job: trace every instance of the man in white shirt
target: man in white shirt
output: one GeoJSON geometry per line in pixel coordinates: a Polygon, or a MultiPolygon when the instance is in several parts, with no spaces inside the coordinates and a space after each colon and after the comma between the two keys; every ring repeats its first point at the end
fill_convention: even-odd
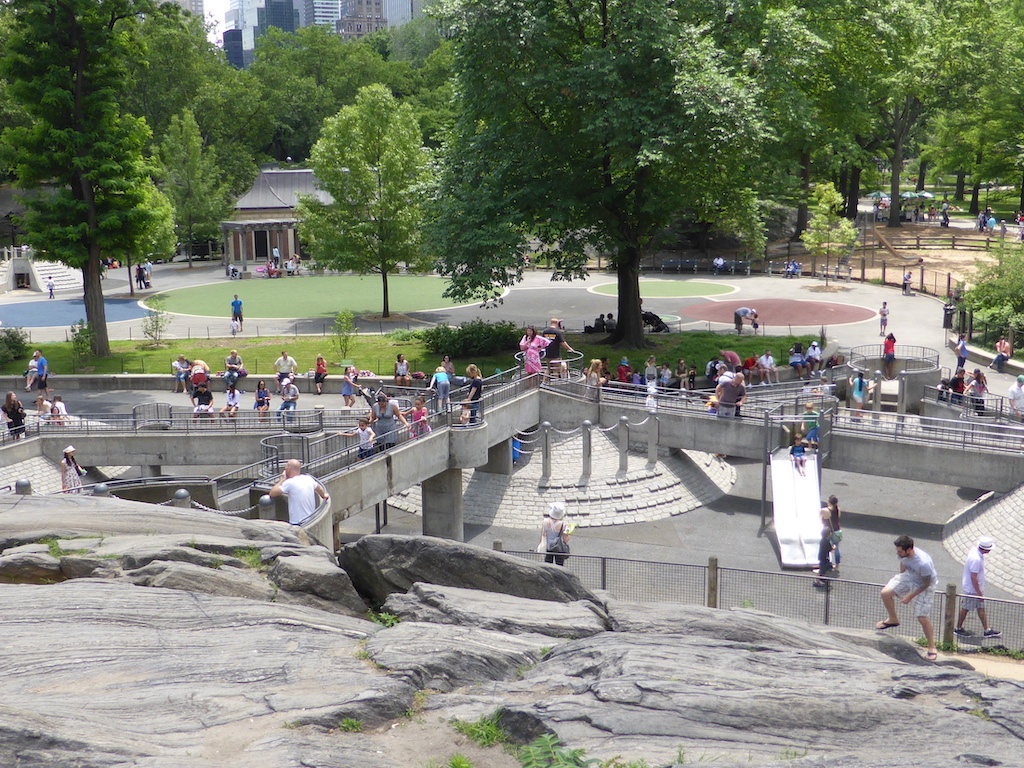
{"type": "Polygon", "coordinates": [[[297,363],[294,358],[290,357],[286,350],[282,350],[281,355],[274,363],[274,367],[277,374],[278,390],[280,393],[282,382],[286,379],[291,379],[293,371],[297,369],[297,363]]]}
{"type": "Polygon", "coordinates": [[[776,384],[779,383],[779,374],[771,351],[767,350],[758,360],[757,368],[760,379],[760,385],[770,384],[772,375],[774,375],[776,384]]]}
{"type": "Polygon", "coordinates": [[[822,352],[817,341],[812,341],[805,355],[805,360],[808,372],[820,371],[823,366],[823,361],[822,352]]]}
{"type": "Polygon", "coordinates": [[[329,495],[322,485],[309,475],[302,473],[301,463],[296,459],[289,459],[278,482],[274,485],[269,494],[273,499],[284,496],[288,499],[289,522],[293,525],[299,525],[314,514],[318,504],[317,497],[329,502],[329,495]]]}
{"type": "Polygon", "coordinates": [[[939,579],[931,557],[922,550],[915,548],[914,541],[910,536],[901,535],[894,542],[899,560],[899,573],[893,577],[881,591],[881,598],[888,617],[876,623],[875,629],[883,630],[898,626],[900,622],[895,609],[895,598],[899,597],[902,604],[913,604],[914,613],[923,630],[927,644],[927,659],[934,662],[937,658],[934,627],[930,617],[932,606],[934,589],[939,579]]]}
{"type": "Polygon", "coordinates": [[[1013,417],[1019,420],[1024,419],[1024,375],[1020,375],[1009,388],[1008,393],[1008,400],[1013,417]]]}
{"type": "Polygon", "coordinates": [[[1001,636],[1001,632],[990,627],[984,603],[985,568],[984,557],[993,549],[995,541],[990,537],[984,536],[979,539],[977,546],[968,551],[962,577],[963,594],[957,624],[953,632],[960,637],[970,636],[974,633],[963,628],[966,617],[971,610],[976,611],[983,628],[983,637],[992,638],[1001,636]]]}

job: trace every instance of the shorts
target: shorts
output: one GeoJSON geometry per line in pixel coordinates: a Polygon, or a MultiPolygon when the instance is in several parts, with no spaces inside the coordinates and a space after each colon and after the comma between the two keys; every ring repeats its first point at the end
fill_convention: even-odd
{"type": "Polygon", "coordinates": [[[36,382],[36,386],[38,390],[43,390],[47,389],[48,385],[48,374],[42,376],[38,376],[36,382]]]}
{"type": "Polygon", "coordinates": [[[881,317],[880,320],[880,326],[883,328],[887,327],[888,320],[887,317],[881,317]]]}
{"type": "Polygon", "coordinates": [[[326,379],[327,375],[326,373],[314,373],[314,383],[320,384],[324,383],[325,379],[326,379]]]}
{"type": "MultiPolygon", "coordinates": [[[[885,587],[891,589],[897,596],[901,598],[917,589],[919,585],[909,573],[905,572],[892,577],[885,587]]],[[[929,617],[931,613],[933,600],[933,591],[925,590],[911,602],[915,617],[929,617]]]]}
{"type": "Polygon", "coordinates": [[[372,458],[375,452],[375,448],[372,446],[367,447],[360,447],[358,450],[358,459],[365,459],[372,458]]]}
{"type": "Polygon", "coordinates": [[[887,363],[895,361],[895,354],[893,353],[888,353],[883,356],[883,361],[887,363]]]}
{"type": "Polygon", "coordinates": [[[244,321],[243,320],[243,316],[241,312],[236,312],[238,313],[233,312],[232,315],[232,320],[236,320],[240,322],[244,321]]]}
{"type": "Polygon", "coordinates": [[[970,612],[971,611],[976,611],[984,608],[984,600],[976,596],[962,596],[960,606],[962,610],[970,612]]]}
{"type": "Polygon", "coordinates": [[[797,369],[806,366],[806,361],[802,359],[794,361],[791,361],[789,364],[792,368],[797,369]]]}
{"type": "Polygon", "coordinates": [[[818,442],[819,438],[819,426],[814,426],[807,432],[806,439],[810,442],[818,442]]]}
{"type": "Polygon", "coordinates": [[[292,378],[293,374],[290,372],[280,372],[275,376],[279,382],[284,380],[286,378],[292,378]]]}

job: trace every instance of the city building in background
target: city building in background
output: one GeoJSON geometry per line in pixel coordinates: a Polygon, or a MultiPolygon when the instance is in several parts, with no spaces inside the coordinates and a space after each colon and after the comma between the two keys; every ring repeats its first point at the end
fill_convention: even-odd
{"type": "Polygon", "coordinates": [[[337,24],[341,18],[341,10],[342,0],[304,0],[300,22],[302,26],[310,26],[317,25],[327,27],[332,31],[336,31],[337,24]]]}
{"type": "MultiPolygon", "coordinates": [[[[229,41],[235,46],[236,35],[228,36],[230,31],[241,31],[242,66],[248,67],[252,60],[256,41],[271,27],[276,27],[286,32],[293,32],[300,27],[300,15],[293,0],[231,0],[229,8],[225,16],[224,48],[227,52],[229,41]]],[[[228,60],[238,66],[230,55],[228,60]]]]}
{"type": "Polygon", "coordinates": [[[387,26],[384,16],[383,0],[341,0],[341,15],[335,30],[346,39],[353,39],[363,37],[387,26]]]}
{"type": "Polygon", "coordinates": [[[204,16],[204,0],[164,0],[167,2],[171,2],[179,6],[184,10],[189,12],[194,15],[203,18],[204,16]]]}

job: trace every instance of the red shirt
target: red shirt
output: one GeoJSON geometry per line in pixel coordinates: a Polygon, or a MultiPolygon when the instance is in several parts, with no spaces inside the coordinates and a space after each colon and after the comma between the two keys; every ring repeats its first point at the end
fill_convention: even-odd
{"type": "Polygon", "coordinates": [[[895,354],[895,340],[887,338],[884,340],[883,353],[886,354],[895,354]]]}

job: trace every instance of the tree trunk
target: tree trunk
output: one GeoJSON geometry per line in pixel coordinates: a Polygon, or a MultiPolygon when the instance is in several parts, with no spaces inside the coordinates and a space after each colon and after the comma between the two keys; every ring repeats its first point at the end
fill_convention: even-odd
{"type": "Polygon", "coordinates": [[[800,161],[801,165],[801,185],[802,197],[797,209],[797,217],[795,227],[795,231],[791,239],[792,242],[800,242],[801,236],[807,227],[809,218],[808,211],[808,204],[807,200],[810,192],[811,176],[811,161],[809,152],[805,151],[801,155],[800,161]]]}
{"type": "Polygon", "coordinates": [[[972,188],[971,197],[968,212],[976,217],[980,213],[980,183],[975,183],[972,188]]]}
{"type": "Polygon", "coordinates": [[[387,271],[381,270],[382,281],[383,305],[382,318],[390,318],[389,297],[388,275],[387,271]]]}
{"type": "Polygon", "coordinates": [[[901,138],[897,138],[893,145],[891,182],[890,189],[890,196],[891,204],[887,228],[900,228],[902,224],[902,199],[900,195],[900,182],[903,159],[903,142],[901,138]]]}
{"type": "Polygon", "coordinates": [[[954,194],[954,200],[962,202],[965,196],[965,182],[966,174],[963,170],[956,173],[956,182],[954,194]]]}
{"type": "Polygon", "coordinates": [[[1018,210],[1024,211],[1024,176],[1022,176],[1019,189],[1020,194],[1018,210]]]}
{"type": "Polygon", "coordinates": [[[105,308],[101,280],[102,268],[98,245],[94,244],[90,246],[90,255],[83,268],[84,302],[87,322],[90,324],[93,334],[92,350],[95,355],[101,357],[109,356],[110,352],[108,332],[105,316],[105,308]]]}
{"type": "Polygon", "coordinates": [[[919,192],[924,190],[925,184],[925,179],[928,168],[928,161],[922,158],[920,161],[918,176],[915,190],[919,192]]]}
{"type": "Polygon", "coordinates": [[[846,218],[855,219],[858,213],[859,193],[860,186],[861,168],[856,165],[850,167],[849,184],[846,199],[846,218]]]}
{"type": "Polygon", "coordinates": [[[130,257],[126,257],[125,261],[126,263],[126,269],[128,277],[129,288],[130,296],[135,296],[135,282],[132,267],[131,261],[130,257]]]}
{"type": "Polygon", "coordinates": [[[188,266],[189,270],[193,268],[193,244],[190,238],[186,245],[186,251],[188,266]]]}
{"type": "Polygon", "coordinates": [[[620,256],[617,266],[618,310],[618,322],[616,328],[609,337],[607,341],[618,347],[633,349],[641,349],[647,346],[646,338],[644,334],[641,313],[639,281],[641,254],[638,248],[630,247],[620,256]]]}

